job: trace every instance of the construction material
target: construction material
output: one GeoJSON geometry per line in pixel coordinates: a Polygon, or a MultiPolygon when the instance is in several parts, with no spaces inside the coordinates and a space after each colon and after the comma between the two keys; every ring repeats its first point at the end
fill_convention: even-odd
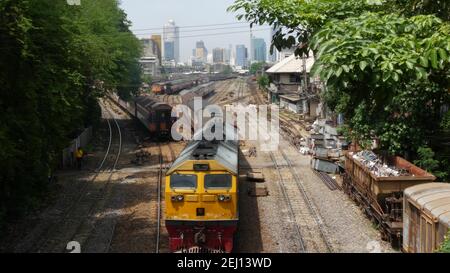
{"type": "Polygon", "coordinates": [[[311,166],[314,170],[322,172],[330,173],[335,174],[339,173],[339,167],[335,162],[323,159],[317,158],[313,158],[311,161],[311,166]]]}
{"type": "Polygon", "coordinates": [[[262,172],[258,171],[259,172],[253,171],[247,173],[247,181],[256,182],[264,182],[265,180],[265,178],[262,172]]]}

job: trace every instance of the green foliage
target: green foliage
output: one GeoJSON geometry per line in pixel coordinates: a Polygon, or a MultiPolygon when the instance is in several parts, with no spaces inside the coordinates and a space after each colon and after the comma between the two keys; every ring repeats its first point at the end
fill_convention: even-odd
{"type": "Polygon", "coordinates": [[[326,84],[326,91],[322,96],[330,108],[336,112],[344,114],[347,124],[341,129],[348,137],[357,139],[363,143],[370,143],[371,138],[378,137],[383,148],[395,153],[415,157],[419,148],[427,144],[437,152],[435,157],[440,163],[440,170],[448,165],[448,155],[441,147],[444,139],[448,139],[449,118],[442,113],[443,106],[450,105],[450,23],[450,2],[445,0],[247,0],[237,0],[228,10],[240,13],[237,17],[259,25],[268,24],[279,30],[272,36],[272,48],[282,49],[295,46],[297,55],[313,50],[316,60],[313,70],[314,75],[318,75],[326,84]]]}
{"type": "Polygon", "coordinates": [[[39,204],[46,195],[48,186],[48,174],[58,163],[60,150],[68,144],[69,136],[75,131],[91,124],[99,119],[100,111],[97,100],[102,94],[104,89],[114,89],[132,83],[131,75],[136,72],[137,59],[140,52],[139,42],[128,29],[129,24],[123,11],[119,9],[117,0],[84,0],[80,6],[69,6],[65,1],[43,0],[1,0],[0,5],[0,89],[0,105],[2,109],[0,124],[0,216],[10,217],[18,215],[39,204]]]}
{"type": "Polygon", "coordinates": [[[445,239],[441,246],[440,247],[438,251],[440,253],[450,253],[450,230],[445,237],[445,239]]]}
{"type": "MultiPolygon", "coordinates": [[[[238,19],[244,19],[250,22],[251,26],[258,25],[269,24],[275,28],[284,27],[288,29],[288,34],[283,34],[281,30],[277,31],[272,39],[271,53],[274,47],[278,49],[287,48],[301,44],[307,44],[315,32],[319,30],[327,22],[333,19],[342,19],[359,15],[364,11],[377,11],[381,9],[383,0],[236,0],[234,4],[227,10],[236,12],[240,11],[244,13],[237,15],[238,19]]],[[[300,47],[296,53],[308,53],[307,47],[300,47]]]]}
{"type": "Polygon", "coordinates": [[[391,6],[393,12],[400,12],[406,15],[410,15],[410,16],[414,15],[423,14],[429,15],[433,14],[442,19],[449,21],[450,19],[450,2],[447,0],[394,0],[389,3],[391,6]]]}
{"type": "Polygon", "coordinates": [[[341,20],[334,20],[326,24],[312,39],[311,46],[316,52],[317,61],[312,71],[326,82],[330,94],[324,97],[332,109],[345,114],[354,135],[361,139],[366,139],[378,135],[383,146],[393,153],[413,152],[426,143],[426,136],[433,134],[439,127],[441,106],[450,100],[447,89],[450,84],[448,72],[450,65],[450,27],[435,16],[417,16],[409,18],[394,14],[382,15],[375,13],[366,13],[358,17],[341,20]]]}
{"type": "Polygon", "coordinates": [[[441,128],[446,131],[450,131],[450,111],[447,111],[447,112],[444,116],[441,123],[441,128]]]}
{"type": "Polygon", "coordinates": [[[255,62],[257,63],[252,63],[250,67],[250,71],[249,69],[250,74],[255,75],[256,73],[261,71],[266,63],[264,62],[255,62]]]}
{"type": "Polygon", "coordinates": [[[439,172],[440,166],[440,161],[435,159],[435,154],[431,148],[425,146],[418,148],[418,157],[419,159],[414,161],[414,165],[415,164],[429,172],[433,173],[435,176],[442,179],[447,176],[447,173],[440,171],[439,172]]]}
{"type": "Polygon", "coordinates": [[[147,74],[148,75],[143,75],[142,78],[143,82],[149,85],[151,85],[153,81],[153,80],[152,76],[147,74]]]}
{"type": "Polygon", "coordinates": [[[257,82],[259,86],[261,89],[266,88],[269,86],[270,81],[269,77],[265,74],[260,76],[259,76],[257,80],[257,82]]]}

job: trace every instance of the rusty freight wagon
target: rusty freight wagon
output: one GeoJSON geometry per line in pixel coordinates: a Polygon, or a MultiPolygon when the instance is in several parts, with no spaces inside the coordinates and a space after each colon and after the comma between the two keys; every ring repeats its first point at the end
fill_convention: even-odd
{"type": "Polygon", "coordinates": [[[363,208],[370,219],[378,225],[383,238],[390,241],[394,247],[400,247],[402,238],[403,218],[402,214],[403,200],[403,192],[406,188],[420,184],[427,183],[434,181],[436,177],[402,158],[397,156],[386,156],[382,157],[368,151],[362,151],[357,153],[353,152],[346,153],[345,168],[345,173],[343,181],[343,188],[345,192],[363,208]]]}

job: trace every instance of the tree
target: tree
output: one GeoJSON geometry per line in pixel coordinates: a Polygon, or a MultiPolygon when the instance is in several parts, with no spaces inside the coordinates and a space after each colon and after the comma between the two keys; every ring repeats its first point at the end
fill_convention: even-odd
{"type": "Polygon", "coordinates": [[[73,133],[93,123],[101,115],[97,100],[106,89],[114,89],[132,82],[140,51],[139,41],[129,30],[129,22],[115,0],[84,1],[81,6],[70,6],[64,1],[43,0],[37,1],[15,0],[2,0],[0,4],[0,37],[2,54],[0,54],[0,103],[2,110],[0,117],[0,170],[0,225],[5,217],[14,217],[40,204],[47,197],[48,176],[58,163],[60,152],[69,142],[73,133]]]}
{"type": "Polygon", "coordinates": [[[258,84],[261,89],[266,88],[269,86],[270,81],[268,76],[264,74],[264,75],[259,76],[257,80],[258,84]]]}
{"type": "Polygon", "coordinates": [[[250,71],[249,69],[250,74],[255,75],[256,73],[261,71],[266,63],[264,62],[255,62],[257,63],[252,63],[250,67],[250,71]]]}
{"type": "Polygon", "coordinates": [[[367,139],[375,136],[379,137],[383,145],[393,153],[401,153],[415,151],[427,142],[427,135],[432,134],[439,128],[441,106],[449,102],[448,86],[450,85],[448,70],[450,66],[450,26],[434,16],[415,16],[409,18],[394,14],[382,15],[375,13],[366,13],[358,17],[328,22],[312,39],[311,46],[316,52],[317,61],[312,71],[325,81],[328,89],[325,97],[332,109],[345,114],[355,138],[367,139]]]}
{"type": "Polygon", "coordinates": [[[314,74],[320,76],[326,87],[323,97],[331,109],[346,116],[346,135],[366,143],[375,136],[379,138],[383,148],[393,153],[401,154],[408,158],[416,158],[419,147],[428,145],[437,151],[436,158],[445,166],[442,151],[435,148],[443,141],[437,139],[446,123],[441,112],[450,102],[448,89],[450,85],[450,27],[447,21],[450,13],[448,1],[406,0],[309,0],[237,0],[228,10],[244,12],[237,17],[244,18],[252,24],[270,24],[276,28],[283,27],[272,37],[272,47],[280,48],[295,46],[298,55],[312,50],[316,59],[313,69],[314,74]]]}
{"type": "Polygon", "coordinates": [[[445,237],[445,239],[441,246],[439,247],[441,248],[437,251],[440,253],[450,253],[450,230],[445,237]]]}
{"type": "Polygon", "coordinates": [[[277,30],[272,38],[271,51],[275,48],[279,50],[285,48],[298,47],[295,54],[300,55],[308,53],[308,44],[313,35],[320,30],[323,25],[333,19],[343,19],[359,15],[365,11],[378,11],[382,9],[383,0],[292,0],[236,0],[233,5],[227,9],[234,12],[242,11],[245,13],[237,15],[238,20],[244,19],[250,22],[250,26],[268,24],[277,30]],[[282,32],[282,27],[287,29],[286,33],[282,32]],[[299,47],[297,45],[304,45],[299,47]]]}
{"type": "Polygon", "coordinates": [[[433,173],[438,177],[442,179],[444,179],[447,175],[447,173],[440,171],[439,172],[440,166],[440,161],[435,159],[435,154],[431,148],[427,147],[423,146],[425,147],[420,147],[418,150],[418,157],[419,159],[414,161],[414,165],[415,164],[429,172],[433,173]]]}

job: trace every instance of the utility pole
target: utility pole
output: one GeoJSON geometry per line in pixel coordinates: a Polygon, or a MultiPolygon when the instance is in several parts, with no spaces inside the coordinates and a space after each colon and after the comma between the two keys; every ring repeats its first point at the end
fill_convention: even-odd
{"type": "Polygon", "coordinates": [[[308,82],[307,69],[306,71],[307,67],[307,54],[303,53],[305,54],[302,54],[303,69],[304,79],[304,89],[306,93],[308,90],[308,82]]]}

